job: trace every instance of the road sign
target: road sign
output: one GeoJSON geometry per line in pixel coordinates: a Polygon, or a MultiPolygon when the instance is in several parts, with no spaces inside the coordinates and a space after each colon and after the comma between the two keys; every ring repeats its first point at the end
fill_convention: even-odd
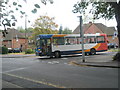
{"type": "Polygon", "coordinates": [[[116,32],[114,32],[114,37],[117,37],[118,33],[116,32]]]}

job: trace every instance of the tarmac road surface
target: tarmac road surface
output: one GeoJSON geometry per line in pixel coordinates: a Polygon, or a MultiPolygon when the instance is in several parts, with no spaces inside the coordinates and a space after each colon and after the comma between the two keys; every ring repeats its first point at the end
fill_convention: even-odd
{"type": "MultiPolygon", "coordinates": [[[[118,88],[118,68],[93,67],[81,66],[77,66],[69,64],[70,61],[74,61],[81,59],[81,56],[72,56],[63,57],[58,59],[54,58],[50,59],[46,58],[35,57],[33,56],[31,57],[26,57],[12,58],[8,57],[2,58],[2,62],[3,88],[9,87],[11,86],[14,88],[22,87],[23,88],[118,88]],[[8,82],[11,85],[6,85],[4,84],[8,82]]],[[[96,58],[99,56],[103,60],[102,56],[103,57],[106,58],[110,56],[110,54],[112,55],[115,53],[103,53],[93,56],[88,56],[85,58],[96,58]]]]}

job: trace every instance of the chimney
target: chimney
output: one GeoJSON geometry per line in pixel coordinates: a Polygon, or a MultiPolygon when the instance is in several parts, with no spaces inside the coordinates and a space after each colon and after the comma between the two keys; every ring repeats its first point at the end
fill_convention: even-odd
{"type": "Polygon", "coordinates": [[[92,22],[90,20],[89,25],[92,25],[92,22]]]}

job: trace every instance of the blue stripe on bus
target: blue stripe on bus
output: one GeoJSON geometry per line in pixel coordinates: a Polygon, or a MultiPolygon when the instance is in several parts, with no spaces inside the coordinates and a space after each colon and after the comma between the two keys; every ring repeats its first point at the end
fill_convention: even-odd
{"type": "Polygon", "coordinates": [[[53,34],[50,34],[46,35],[39,35],[39,38],[50,38],[54,35],[53,34]]]}

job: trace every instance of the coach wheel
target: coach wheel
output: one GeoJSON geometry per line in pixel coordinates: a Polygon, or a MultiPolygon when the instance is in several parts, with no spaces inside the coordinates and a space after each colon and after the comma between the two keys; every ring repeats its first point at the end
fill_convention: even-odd
{"type": "Polygon", "coordinates": [[[55,55],[55,58],[60,58],[61,57],[60,52],[56,51],[54,55],[55,55]]]}
{"type": "Polygon", "coordinates": [[[96,51],[93,47],[90,51],[90,55],[95,55],[96,53],[96,51]]]}

